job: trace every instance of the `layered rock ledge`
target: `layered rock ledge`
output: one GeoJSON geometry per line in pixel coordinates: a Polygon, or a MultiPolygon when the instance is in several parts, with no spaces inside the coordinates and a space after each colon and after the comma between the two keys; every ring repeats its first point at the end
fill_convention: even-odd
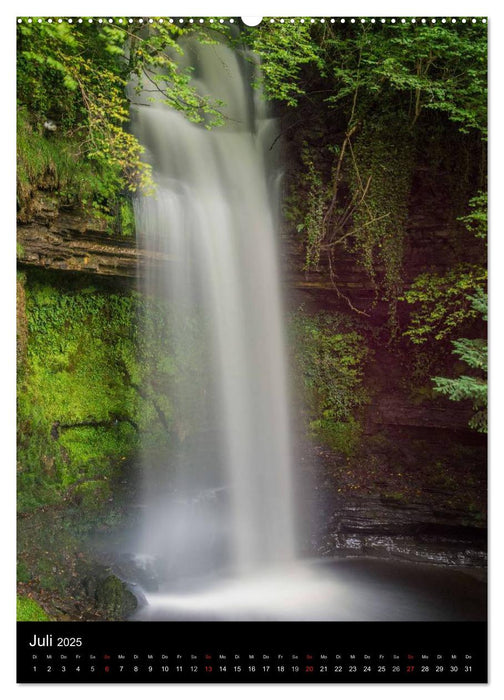
{"type": "Polygon", "coordinates": [[[36,205],[28,221],[19,221],[17,229],[17,259],[20,264],[53,270],[83,272],[101,275],[128,278],[136,278],[138,267],[147,261],[155,265],[171,260],[170,256],[146,250],[134,237],[112,235],[107,232],[107,223],[81,210],[59,208],[49,196],[37,198],[36,205]]]}

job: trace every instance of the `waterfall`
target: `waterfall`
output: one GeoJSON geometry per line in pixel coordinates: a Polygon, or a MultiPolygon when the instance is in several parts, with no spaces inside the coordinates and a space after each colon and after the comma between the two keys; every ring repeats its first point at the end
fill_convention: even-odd
{"type": "Polygon", "coordinates": [[[136,96],[132,120],[134,132],[146,149],[156,185],[154,196],[139,196],[135,204],[139,248],[150,251],[140,271],[142,322],[140,326],[145,355],[139,364],[148,368],[137,386],[147,411],[142,429],[144,488],[137,504],[143,516],[126,535],[125,575],[143,603],[133,617],[142,620],[319,620],[362,621],[451,619],[451,600],[438,604],[436,594],[442,586],[436,572],[430,577],[415,566],[355,559],[300,559],[296,554],[286,357],[283,334],[275,228],[279,170],[273,167],[270,148],[278,133],[259,92],[250,88],[256,65],[224,45],[203,45],[185,39],[183,62],[193,67],[193,83],[201,94],[222,100],[225,125],[210,129],[191,123],[180,113],[141,94],[136,96]]]}
{"type": "MultiPolygon", "coordinates": [[[[139,245],[148,249],[159,264],[146,264],[139,274],[145,298],[162,298],[172,310],[167,320],[181,349],[191,347],[191,337],[185,337],[189,318],[200,318],[206,345],[205,374],[213,378],[212,390],[204,392],[194,374],[181,379],[177,387],[178,409],[201,419],[201,434],[181,435],[180,446],[161,458],[161,468],[153,468],[146,453],[144,515],[140,550],[163,564],[168,580],[176,580],[177,574],[202,576],[224,563],[237,577],[295,560],[295,546],[286,357],[284,344],[275,223],[276,192],[275,174],[269,164],[269,148],[275,137],[275,122],[267,116],[265,101],[251,87],[250,72],[258,68],[223,44],[203,45],[188,39],[184,44],[184,59],[193,66],[193,83],[200,94],[223,100],[224,125],[209,129],[189,121],[184,115],[158,101],[134,107],[133,128],[152,166],[156,189],[154,196],[138,196],[135,206],[139,245]]],[[[144,324],[143,333],[156,335],[156,324],[144,324]]]]}

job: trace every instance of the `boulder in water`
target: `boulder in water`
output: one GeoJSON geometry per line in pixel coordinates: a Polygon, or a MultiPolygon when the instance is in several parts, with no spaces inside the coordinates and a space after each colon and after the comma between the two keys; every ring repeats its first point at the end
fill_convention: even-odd
{"type": "Polygon", "coordinates": [[[96,587],[95,597],[98,608],[110,619],[123,619],[127,617],[135,611],[137,607],[137,600],[134,594],[127,588],[126,584],[113,574],[100,581],[96,587]]]}

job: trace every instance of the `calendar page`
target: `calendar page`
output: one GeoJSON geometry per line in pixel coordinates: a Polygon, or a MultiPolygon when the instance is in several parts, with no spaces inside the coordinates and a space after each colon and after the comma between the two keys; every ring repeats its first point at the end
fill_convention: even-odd
{"type": "Polygon", "coordinates": [[[487,332],[487,21],[485,17],[401,16],[152,17],[130,16],[17,17],[17,645],[18,683],[485,683],[487,679],[487,332]]]}

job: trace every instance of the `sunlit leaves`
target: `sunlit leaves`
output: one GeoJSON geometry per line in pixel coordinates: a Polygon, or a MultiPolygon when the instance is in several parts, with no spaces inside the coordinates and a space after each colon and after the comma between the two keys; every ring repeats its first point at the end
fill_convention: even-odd
{"type": "Polygon", "coordinates": [[[251,45],[261,58],[267,96],[296,105],[301,97],[312,93],[309,76],[317,73],[327,79],[324,100],[330,104],[339,104],[359,93],[355,106],[355,119],[362,118],[373,104],[375,97],[381,93],[383,100],[402,93],[409,104],[411,120],[416,121],[424,109],[443,111],[464,131],[473,128],[486,134],[486,71],[487,51],[485,26],[443,25],[428,26],[417,23],[376,25],[364,24],[346,25],[301,23],[297,20],[295,25],[276,23],[249,30],[251,45]]]}
{"type": "Polygon", "coordinates": [[[404,295],[405,300],[410,304],[415,305],[411,316],[410,327],[405,333],[414,343],[421,344],[432,338],[438,341],[451,336],[456,329],[469,320],[477,318],[478,312],[471,301],[472,295],[482,291],[486,283],[487,273],[485,269],[475,265],[465,264],[459,264],[443,275],[427,273],[418,276],[410,288],[404,295]]]}
{"type": "Polygon", "coordinates": [[[464,223],[468,231],[469,231],[477,238],[486,239],[487,235],[488,225],[487,198],[487,192],[480,192],[469,201],[470,213],[458,219],[464,223]]]}
{"type": "MultiPolygon", "coordinates": [[[[27,106],[32,117],[44,121],[49,115],[56,120],[59,129],[63,128],[78,136],[80,147],[85,156],[108,170],[117,166],[118,178],[115,189],[134,191],[141,187],[148,194],[153,188],[149,165],[142,159],[143,149],[127,128],[130,117],[130,104],[126,89],[132,75],[136,76],[138,92],[145,88],[152,90],[152,100],[162,101],[180,111],[194,122],[206,122],[209,127],[223,122],[220,105],[197,93],[191,83],[191,71],[175,59],[184,52],[177,41],[183,34],[203,30],[194,28],[183,29],[168,23],[158,23],[155,27],[114,23],[84,22],[80,24],[56,23],[29,24],[24,22],[19,25],[18,66],[18,100],[27,106]]],[[[215,41],[215,37],[204,36],[204,43],[215,41]]]]}
{"type": "Polygon", "coordinates": [[[324,61],[317,41],[314,41],[308,24],[303,24],[298,21],[295,25],[276,23],[272,24],[265,22],[259,27],[247,29],[246,39],[253,51],[260,56],[262,63],[262,75],[260,79],[264,87],[266,95],[271,98],[284,100],[289,106],[296,106],[300,96],[305,94],[309,86],[303,81],[302,70],[305,65],[312,64],[320,70],[324,70],[324,61]]]}

